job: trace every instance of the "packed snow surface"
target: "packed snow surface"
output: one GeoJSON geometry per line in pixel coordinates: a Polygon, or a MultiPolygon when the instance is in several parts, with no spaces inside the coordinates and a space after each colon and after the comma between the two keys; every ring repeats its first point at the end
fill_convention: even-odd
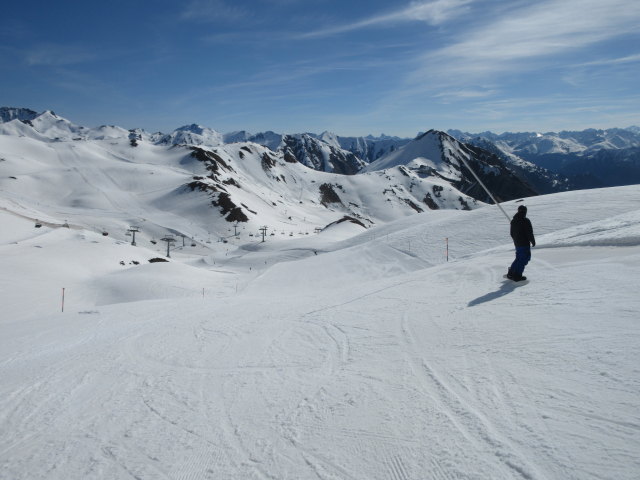
{"type": "MultiPolygon", "coordinates": [[[[301,238],[251,237],[233,245],[217,242],[192,249],[178,241],[168,263],[148,263],[149,258],[163,256],[162,247],[136,246],[81,226],[60,227],[64,219],[48,218],[36,229],[28,210],[0,196],[0,332],[0,479],[438,479],[638,479],[640,475],[640,186],[546,195],[526,200],[537,239],[525,286],[502,279],[513,257],[506,219],[494,205],[470,211],[432,211],[366,230],[346,222],[301,238]]],[[[158,225],[175,222],[155,211],[158,225]]],[[[510,215],[522,203],[504,204],[510,215]]]]}

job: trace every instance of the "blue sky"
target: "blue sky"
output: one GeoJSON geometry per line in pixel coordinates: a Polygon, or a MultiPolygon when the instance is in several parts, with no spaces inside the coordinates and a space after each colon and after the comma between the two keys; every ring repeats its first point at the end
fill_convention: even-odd
{"type": "Polygon", "coordinates": [[[127,128],[140,127],[150,131],[169,131],[184,124],[197,123],[224,132],[244,129],[254,133],[270,129],[282,133],[331,131],[341,135],[385,134],[411,137],[430,128],[481,131],[544,131],[640,125],[640,4],[639,0],[447,0],[421,1],[251,0],[176,0],[34,1],[4,4],[0,24],[0,106],[24,106],[39,111],[49,109],[81,125],[115,124],[127,128]]]}

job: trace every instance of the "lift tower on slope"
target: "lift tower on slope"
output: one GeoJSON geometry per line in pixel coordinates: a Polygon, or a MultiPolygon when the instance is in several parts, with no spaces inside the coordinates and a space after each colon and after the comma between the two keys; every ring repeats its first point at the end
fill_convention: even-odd
{"type": "Polygon", "coordinates": [[[170,246],[175,244],[175,238],[171,235],[167,235],[160,240],[163,241],[167,243],[167,250],[166,257],[170,259],[170,246]]]}
{"type": "Polygon", "coordinates": [[[265,238],[268,227],[266,226],[264,226],[259,229],[260,233],[261,231],[262,238],[262,242],[265,242],[265,238]]]}
{"type": "Polygon", "coordinates": [[[138,226],[131,226],[130,227],[127,231],[128,235],[132,235],[132,240],[131,244],[132,246],[136,246],[135,238],[135,234],[140,231],[138,226]]]}

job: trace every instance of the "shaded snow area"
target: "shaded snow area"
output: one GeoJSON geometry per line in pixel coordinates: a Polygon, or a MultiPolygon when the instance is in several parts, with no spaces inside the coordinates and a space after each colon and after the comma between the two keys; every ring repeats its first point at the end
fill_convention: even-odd
{"type": "MultiPolygon", "coordinates": [[[[262,479],[437,480],[638,479],[640,470],[640,186],[546,195],[526,200],[538,243],[525,273],[530,282],[518,285],[502,278],[514,256],[506,219],[494,205],[470,211],[431,211],[365,230],[347,221],[315,234],[289,240],[279,236],[232,246],[214,242],[207,250],[174,249],[169,263],[148,263],[161,252],[78,227],[60,228],[63,219],[50,218],[37,229],[24,209],[2,199],[0,214],[0,479],[262,479]]],[[[172,224],[159,209],[154,215],[158,224],[172,224]]],[[[520,202],[503,204],[511,216],[520,202]]]]}

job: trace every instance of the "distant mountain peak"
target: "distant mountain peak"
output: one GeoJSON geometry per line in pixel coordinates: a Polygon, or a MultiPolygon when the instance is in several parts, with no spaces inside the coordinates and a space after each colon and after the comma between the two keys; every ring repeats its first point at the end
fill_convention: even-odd
{"type": "Polygon", "coordinates": [[[513,173],[497,155],[483,149],[462,143],[446,132],[430,129],[410,142],[367,166],[364,170],[368,172],[392,169],[408,169],[423,177],[432,177],[448,183],[460,191],[480,201],[491,203],[490,198],[469,170],[470,167],[501,201],[535,195],[535,191],[513,173]]]}
{"type": "Polygon", "coordinates": [[[7,122],[14,120],[27,121],[31,121],[39,115],[36,111],[27,108],[9,107],[0,107],[0,123],[7,122]]]}
{"type": "Polygon", "coordinates": [[[161,144],[186,145],[203,145],[212,147],[224,144],[224,138],[222,134],[212,129],[195,124],[180,126],[172,132],[161,137],[157,142],[161,144]]]}
{"type": "Polygon", "coordinates": [[[194,123],[192,124],[186,125],[176,128],[175,131],[183,131],[195,133],[201,135],[206,131],[212,129],[209,129],[200,125],[194,123]]]}

